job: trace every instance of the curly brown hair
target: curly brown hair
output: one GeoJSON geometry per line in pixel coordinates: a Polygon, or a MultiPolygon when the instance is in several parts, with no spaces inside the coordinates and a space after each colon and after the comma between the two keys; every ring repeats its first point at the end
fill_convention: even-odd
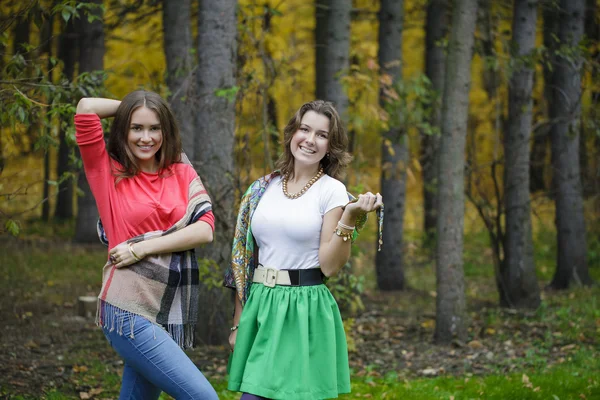
{"type": "Polygon", "coordinates": [[[109,132],[107,149],[110,156],[122,166],[116,170],[115,175],[120,179],[134,176],[141,170],[135,157],[127,145],[132,113],[141,106],[154,111],[159,119],[163,141],[161,147],[155,156],[158,164],[158,170],[161,175],[173,164],[181,161],[182,145],[178,126],[174,116],[167,102],[158,94],[150,91],[136,90],[126,95],[122,100],[116,112],[109,132]]]}
{"type": "Polygon", "coordinates": [[[293,178],[294,170],[294,158],[290,146],[292,138],[299,128],[303,117],[309,111],[313,111],[328,118],[330,122],[328,140],[328,147],[329,153],[320,161],[325,173],[334,178],[339,180],[344,177],[345,169],[352,159],[352,157],[347,151],[348,141],[348,137],[342,121],[337,111],[331,102],[320,100],[313,100],[302,105],[290,120],[284,129],[284,150],[277,162],[275,167],[280,170],[282,175],[293,178]]]}

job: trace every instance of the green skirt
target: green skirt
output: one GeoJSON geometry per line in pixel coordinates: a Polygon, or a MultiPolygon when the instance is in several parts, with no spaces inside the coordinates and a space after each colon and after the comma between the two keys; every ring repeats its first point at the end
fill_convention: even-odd
{"type": "Polygon", "coordinates": [[[258,283],[253,283],[241,317],[234,350],[229,360],[229,390],[244,392],[273,399],[304,399],[308,400],[334,398],[340,393],[350,393],[350,378],[346,338],[339,309],[328,288],[324,285],[295,287],[277,286],[270,288],[258,283]]]}

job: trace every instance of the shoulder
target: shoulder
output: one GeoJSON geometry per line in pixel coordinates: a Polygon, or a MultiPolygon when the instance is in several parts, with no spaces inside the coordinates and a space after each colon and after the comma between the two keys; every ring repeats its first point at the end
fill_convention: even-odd
{"type": "Polygon", "coordinates": [[[185,178],[187,180],[192,180],[198,176],[194,168],[190,164],[179,162],[172,164],[168,168],[172,174],[185,178]]]}
{"type": "Polygon", "coordinates": [[[340,181],[328,175],[324,175],[321,179],[322,179],[322,186],[328,190],[328,191],[335,192],[341,192],[346,193],[347,191],[346,187],[343,182],[340,181]]]}
{"type": "Polygon", "coordinates": [[[256,180],[248,187],[247,192],[248,192],[260,189],[260,188],[265,189],[269,184],[277,181],[281,179],[281,175],[279,171],[275,171],[262,177],[256,180]]]}

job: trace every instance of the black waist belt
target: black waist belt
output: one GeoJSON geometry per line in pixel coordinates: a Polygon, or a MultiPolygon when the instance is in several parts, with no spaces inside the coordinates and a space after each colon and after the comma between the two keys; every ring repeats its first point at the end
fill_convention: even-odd
{"type": "Polygon", "coordinates": [[[268,286],[274,286],[275,284],[285,286],[309,286],[322,284],[324,276],[320,268],[303,269],[295,270],[279,270],[265,267],[259,264],[259,268],[255,269],[253,282],[262,283],[268,286]],[[285,278],[289,276],[289,280],[285,278]]]}

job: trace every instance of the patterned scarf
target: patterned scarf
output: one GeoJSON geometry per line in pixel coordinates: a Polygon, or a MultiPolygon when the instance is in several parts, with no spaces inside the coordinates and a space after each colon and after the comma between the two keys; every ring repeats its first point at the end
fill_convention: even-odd
{"type": "MultiPolygon", "coordinates": [[[[147,256],[142,260],[124,268],[115,268],[108,260],[103,269],[103,283],[99,299],[97,324],[111,330],[116,329],[122,334],[123,312],[142,316],[155,323],[164,327],[177,344],[184,349],[193,347],[195,326],[197,319],[199,303],[199,271],[194,249],[186,251],[147,256]]],[[[195,222],[212,209],[210,199],[198,175],[190,184],[188,190],[188,202],[185,215],[180,220],[167,230],[149,232],[130,239],[126,243],[135,243],[173,233],[195,222]]],[[[108,245],[101,221],[98,221],[98,231],[101,241],[108,245]]]]}
{"type": "MultiPolygon", "coordinates": [[[[242,197],[235,230],[232,251],[232,259],[230,267],[226,271],[223,286],[235,289],[242,305],[244,305],[248,298],[255,268],[258,263],[255,243],[250,224],[253,215],[262,197],[273,178],[279,175],[279,170],[260,178],[252,183],[242,197]]],[[[358,231],[362,229],[367,221],[366,214],[357,219],[355,231],[353,233],[353,238],[357,237],[358,231]]],[[[383,214],[382,212],[377,214],[380,220],[379,227],[380,229],[379,234],[380,242],[383,223],[383,214]]],[[[357,200],[352,194],[348,193],[348,197],[351,202],[357,200]]]]}

